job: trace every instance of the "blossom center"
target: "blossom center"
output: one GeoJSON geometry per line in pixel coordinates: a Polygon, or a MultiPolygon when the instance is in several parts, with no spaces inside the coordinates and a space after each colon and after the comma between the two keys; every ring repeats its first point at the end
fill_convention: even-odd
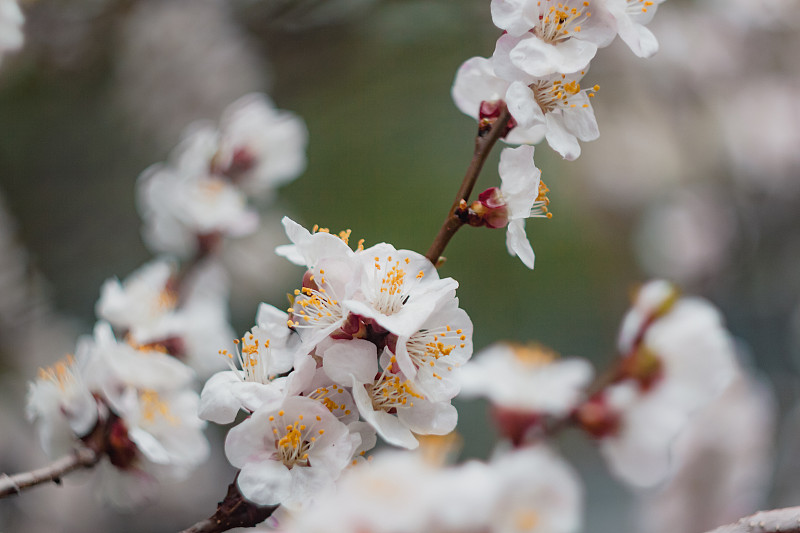
{"type": "Polygon", "coordinates": [[[326,327],[340,321],[344,316],[344,310],[340,305],[333,289],[325,276],[325,271],[320,269],[318,278],[313,274],[309,274],[307,280],[308,285],[294,291],[295,299],[292,307],[287,310],[291,315],[288,323],[289,327],[326,327]]]}
{"type": "Polygon", "coordinates": [[[294,420],[288,423],[284,418],[285,412],[280,410],[277,419],[273,414],[268,418],[274,437],[277,457],[288,469],[297,466],[310,466],[309,454],[313,448],[318,436],[324,435],[325,429],[314,430],[315,423],[321,421],[321,416],[316,416],[316,422],[307,425],[302,414],[298,415],[294,420]]]}
{"type": "MultiPolygon", "coordinates": [[[[588,97],[594,97],[595,92],[599,90],[599,86],[595,85],[590,89],[581,89],[580,83],[576,80],[566,81],[566,75],[562,74],[560,78],[550,79],[538,80],[529,86],[534,95],[534,99],[544,114],[552,112],[558,109],[576,108],[579,105],[570,99],[581,93],[586,93],[588,97]]],[[[585,103],[581,106],[588,109],[589,103],[585,103]]]]}
{"type": "Polygon", "coordinates": [[[308,398],[316,400],[323,404],[333,414],[338,417],[350,415],[351,411],[347,407],[346,403],[340,403],[336,401],[335,396],[339,394],[340,398],[345,392],[342,387],[335,385],[331,385],[329,386],[319,387],[309,394],[307,396],[308,398]],[[341,414],[337,414],[338,410],[341,414]]]}
{"type": "Polygon", "coordinates": [[[382,410],[388,412],[394,412],[397,408],[413,407],[413,399],[423,399],[425,398],[414,390],[409,380],[401,380],[400,376],[391,372],[391,363],[377,380],[371,385],[367,384],[366,387],[371,396],[373,408],[377,411],[382,410]]]}
{"type": "MultiPolygon", "coordinates": [[[[538,37],[551,45],[568,39],[581,31],[581,25],[591,17],[591,12],[587,10],[590,2],[584,1],[580,7],[571,7],[561,2],[553,4],[551,0],[543,0],[549,7],[544,7],[544,13],[540,15],[538,24],[531,31],[538,37]]],[[[539,2],[540,9],[543,2],[539,2]]]]}
{"type": "Polygon", "coordinates": [[[237,339],[233,341],[236,346],[235,355],[223,348],[219,353],[227,357],[229,366],[242,382],[253,382],[265,384],[271,381],[272,377],[269,373],[269,369],[271,361],[270,342],[268,338],[262,342],[251,333],[242,337],[241,342],[237,339]],[[234,359],[238,362],[239,368],[235,364],[234,359]]]}
{"type": "Polygon", "coordinates": [[[142,390],[139,397],[141,404],[141,416],[143,420],[149,423],[154,423],[157,417],[163,418],[171,425],[176,426],[180,423],[179,419],[172,414],[167,403],[163,401],[155,390],[142,390]]]}
{"type": "Polygon", "coordinates": [[[55,363],[52,367],[40,368],[38,374],[39,379],[52,382],[57,386],[62,393],[64,393],[78,386],[78,380],[74,371],[75,359],[73,355],[67,355],[65,358],[55,363]]]}
{"type": "MultiPolygon", "coordinates": [[[[447,325],[440,328],[421,330],[411,336],[406,346],[409,355],[416,368],[425,367],[435,368],[440,363],[440,359],[448,357],[456,348],[465,348],[466,336],[462,329],[453,330],[451,326],[447,325]]],[[[433,371],[433,377],[441,380],[442,376],[433,371]]],[[[452,371],[453,366],[446,366],[446,371],[452,371]]]]}
{"type": "Polygon", "coordinates": [[[373,305],[378,311],[387,316],[399,312],[408,300],[410,285],[414,282],[408,280],[421,280],[425,274],[420,270],[413,278],[409,278],[405,269],[402,264],[408,265],[410,261],[407,257],[402,261],[393,261],[391,256],[388,256],[386,262],[382,262],[376,255],[373,266],[376,274],[380,278],[376,293],[373,299],[373,305]]]}
{"type": "Polygon", "coordinates": [[[513,353],[517,361],[527,367],[543,367],[549,365],[558,358],[558,354],[553,350],[537,343],[528,345],[519,345],[513,346],[513,353]]]}

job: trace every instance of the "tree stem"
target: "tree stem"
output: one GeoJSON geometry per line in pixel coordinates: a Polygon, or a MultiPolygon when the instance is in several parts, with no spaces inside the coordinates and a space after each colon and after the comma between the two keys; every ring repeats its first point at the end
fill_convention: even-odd
{"type": "Polygon", "coordinates": [[[455,213],[463,201],[468,200],[484,164],[495,143],[508,131],[508,122],[511,117],[505,105],[499,116],[489,125],[487,130],[483,124],[479,124],[479,131],[475,141],[474,153],[459,190],[447,216],[434,241],[426,254],[427,258],[435,265],[440,261],[441,255],[452,237],[465,222],[455,213]]]}

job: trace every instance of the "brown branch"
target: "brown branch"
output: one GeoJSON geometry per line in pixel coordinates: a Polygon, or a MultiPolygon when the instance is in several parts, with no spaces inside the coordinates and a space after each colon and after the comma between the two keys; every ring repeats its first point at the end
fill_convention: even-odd
{"type": "Polygon", "coordinates": [[[457,215],[457,211],[462,201],[468,200],[487,157],[498,140],[508,132],[508,125],[511,115],[504,105],[502,110],[497,118],[490,124],[488,130],[482,122],[479,126],[479,132],[475,140],[474,153],[459,190],[447,216],[434,241],[426,254],[427,258],[436,266],[439,262],[440,258],[449,241],[465,222],[457,215]]]}
{"type": "Polygon", "coordinates": [[[70,454],[55,461],[49,465],[29,472],[20,473],[12,476],[5,474],[0,475],[0,498],[19,493],[27,489],[43,483],[53,482],[59,485],[62,477],[69,472],[80,469],[93,467],[103,455],[90,448],[83,447],[70,454]]]}
{"type": "Polygon", "coordinates": [[[735,523],[723,526],[706,533],[800,533],[800,507],[791,507],[789,508],[777,509],[766,511],[762,511],[750,516],[741,519],[735,523]]]}
{"type": "Polygon", "coordinates": [[[180,533],[220,533],[234,528],[253,527],[263,522],[272,515],[279,506],[258,506],[245,499],[238,490],[236,479],[228,486],[228,491],[223,501],[219,502],[217,510],[214,515],[207,519],[203,520],[184,530],[180,533]]]}

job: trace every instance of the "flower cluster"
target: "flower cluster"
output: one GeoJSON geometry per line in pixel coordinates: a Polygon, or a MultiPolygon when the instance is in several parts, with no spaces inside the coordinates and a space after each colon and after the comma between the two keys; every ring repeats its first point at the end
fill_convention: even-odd
{"type": "MultiPolygon", "coordinates": [[[[104,284],[95,310],[101,321],[95,327],[94,338],[81,340],[75,356],[44,371],[30,389],[27,415],[37,423],[43,447],[53,456],[81,446],[91,448],[101,461],[101,468],[113,472],[103,484],[103,494],[117,504],[125,505],[154,497],[154,481],[182,478],[209,456],[209,446],[202,432],[205,422],[198,417],[200,397],[192,388],[196,375],[204,378],[226,366],[215,352],[233,350],[232,329],[228,323],[228,276],[210,255],[223,238],[253,230],[259,218],[246,204],[247,195],[268,196],[274,187],[297,176],[305,166],[306,130],[301,120],[290,113],[275,110],[264,95],[248,95],[227,108],[219,128],[201,122],[189,128],[181,145],[173,152],[170,164],[153,166],[139,177],[138,189],[146,242],[154,249],[180,256],[193,255],[192,260],[182,265],[168,256],[143,265],[126,280],[110,279],[104,284]]],[[[284,340],[290,335],[283,316],[279,325],[285,329],[284,340]]],[[[259,369],[242,365],[252,376],[259,369]]]]}
{"type": "MultiPolygon", "coordinates": [[[[581,83],[598,49],[610,44],[618,34],[639,57],[648,57],[657,51],[658,45],[653,35],[645,26],[651,19],[660,0],[491,0],[491,10],[494,24],[503,31],[491,58],[473,57],[460,66],[452,88],[453,101],[462,112],[480,121],[481,125],[497,122],[506,108],[510,115],[504,131],[506,141],[513,144],[532,145],[544,140],[566,160],[575,160],[581,153],[579,141],[590,141],[598,138],[599,132],[591,101],[599,89],[597,85],[582,88],[581,83]]],[[[549,216],[547,190],[533,161],[533,148],[522,146],[503,150],[499,171],[503,186],[485,191],[470,208],[471,224],[493,227],[508,227],[507,246],[510,254],[519,256],[526,266],[533,269],[534,255],[524,229],[524,219],[534,216],[549,216]]]]}
{"type": "Polygon", "coordinates": [[[258,504],[280,504],[291,509],[307,503],[311,494],[325,491],[347,465],[376,444],[375,432],[391,444],[411,449],[418,446],[416,435],[444,435],[454,430],[458,415],[450,400],[459,392],[457,369],[472,356],[472,323],[455,296],[456,281],[440,277],[432,264],[424,256],[383,243],[364,249],[361,241],[355,251],[349,247],[349,231],[334,235],[323,229],[312,233],[285,217],[284,225],[292,244],[277,248],[279,254],[306,268],[301,287],[294,291],[292,305],[285,313],[263,303],[255,327],[238,342],[235,353],[222,352],[231,359],[231,370],[213,375],[202,392],[200,416],[218,423],[232,423],[240,410],[250,417],[228,433],[225,449],[230,462],[242,470],[237,483],[244,496],[258,504]]]}
{"type": "Polygon", "coordinates": [[[209,453],[209,445],[202,431],[205,423],[197,417],[198,395],[189,387],[195,375],[191,369],[176,359],[154,348],[140,347],[117,341],[108,323],[100,322],[95,326],[94,335],[80,340],[75,354],[40,372],[39,378],[30,384],[27,409],[28,418],[36,422],[42,446],[49,456],[60,456],[79,446],[89,446],[102,458],[101,468],[104,472],[103,495],[113,503],[126,506],[154,499],[158,481],[173,481],[183,478],[206,459],[209,453]]]}
{"type": "Polygon", "coordinates": [[[248,196],[268,197],[276,187],[294,179],[305,169],[306,161],[307,130],[301,119],[290,112],[275,109],[271,101],[264,94],[250,94],[231,104],[223,114],[219,126],[200,121],[188,127],[180,144],[173,150],[167,163],[153,165],[140,175],[137,192],[139,208],[145,223],[143,232],[146,243],[153,251],[170,253],[182,257],[205,252],[225,236],[243,236],[255,230],[258,223],[258,213],[247,204],[248,196]]]}

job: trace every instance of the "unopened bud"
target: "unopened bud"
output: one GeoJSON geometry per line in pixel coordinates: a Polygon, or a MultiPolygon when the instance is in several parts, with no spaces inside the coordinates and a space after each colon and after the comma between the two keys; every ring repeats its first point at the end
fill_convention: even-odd
{"type": "Polygon", "coordinates": [[[618,432],[620,425],[620,414],[609,406],[605,397],[602,393],[594,396],[585,402],[576,409],[573,416],[580,426],[583,429],[593,437],[598,439],[613,435],[618,432]]]}

